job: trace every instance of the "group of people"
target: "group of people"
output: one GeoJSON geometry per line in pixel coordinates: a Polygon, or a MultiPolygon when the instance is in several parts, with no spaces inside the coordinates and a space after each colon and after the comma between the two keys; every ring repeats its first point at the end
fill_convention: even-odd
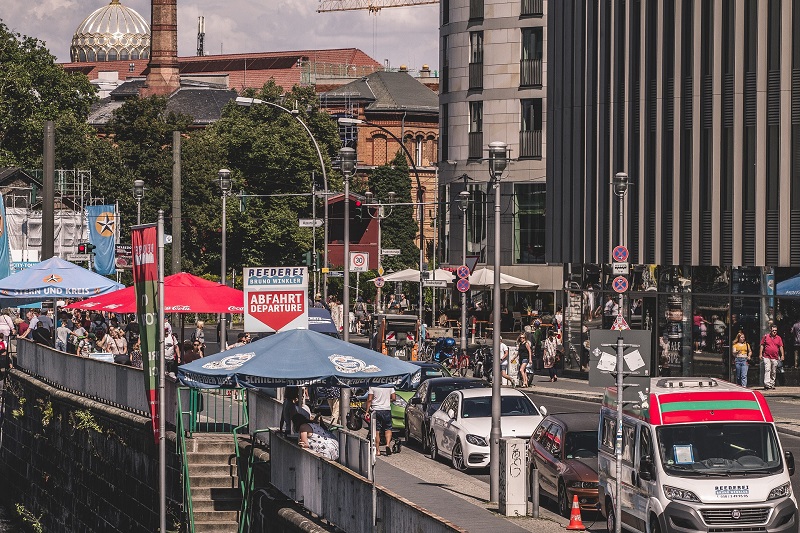
{"type": "MultiPolygon", "coordinates": [[[[347,320],[348,329],[349,333],[355,333],[360,335],[367,326],[369,319],[369,302],[359,296],[349,310],[347,320]]],[[[321,294],[317,293],[314,298],[313,307],[318,308],[323,308],[329,311],[333,322],[335,326],[340,333],[344,331],[345,320],[344,313],[344,307],[341,301],[335,295],[329,295],[327,301],[323,299],[321,294]]]]}
{"type": "MultiPolygon", "coordinates": [[[[525,388],[535,386],[529,381],[528,368],[532,369],[533,376],[537,369],[542,368],[547,371],[550,382],[557,382],[557,365],[560,360],[559,345],[555,329],[552,329],[545,334],[543,329],[537,327],[531,333],[530,339],[525,331],[521,332],[516,340],[518,362],[519,360],[518,375],[520,385],[525,388]]],[[[517,382],[509,375],[509,346],[502,341],[500,345],[501,357],[501,376],[513,383],[517,382]]]]}

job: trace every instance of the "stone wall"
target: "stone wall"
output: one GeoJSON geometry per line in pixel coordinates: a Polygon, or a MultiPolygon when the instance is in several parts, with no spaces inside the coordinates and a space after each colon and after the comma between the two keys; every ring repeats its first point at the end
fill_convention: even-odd
{"type": "MultiPolygon", "coordinates": [[[[21,372],[11,370],[6,380],[2,426],[2,447],[0,451],[0,474],[6,482],[11,501],[22,506],[27,521],[40,525],[43,531],[120,532],[152,532],[158,530],[159,518],[158,479],[158,448],[154,440],[149,419],[55,389],[21,372]]],[[[167,455],[168,529],[180,530],[182,493],[180,482],[180,463],[174,433],[167,432],[167,455]]]]}

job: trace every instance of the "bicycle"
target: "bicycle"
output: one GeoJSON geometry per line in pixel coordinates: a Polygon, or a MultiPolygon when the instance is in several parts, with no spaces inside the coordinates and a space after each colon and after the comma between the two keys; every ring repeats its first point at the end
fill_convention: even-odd
{"type": "Polygon", "coordinates": [[[462,350],[460,355],[455,354],[447,360],[447,368],[454,374],[465,378],[470,365],[470,359],[466,350],[462,350]]]}

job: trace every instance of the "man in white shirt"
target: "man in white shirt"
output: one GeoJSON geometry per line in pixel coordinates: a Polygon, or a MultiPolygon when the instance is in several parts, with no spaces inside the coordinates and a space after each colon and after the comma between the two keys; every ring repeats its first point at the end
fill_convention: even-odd
{"type": "Polygon", "coordinates": [[[165,356],[165,366],[167,372],[176,372],[178,362],[180,361],[180,352],[179,343],[176,337],[171,332],[171,326],[169,329],[165,324],[165,333],[164,338],[165,346],[164,350],[165,356]]]}
{"type": "Polygon", "coordinates": [[[376,431],[374,436],[377,455],[380,455],[380,436],[383,432],[386,442],[386,446],[385,451],[386,455],[391,455],[392,443],[392,430],[391,403],[396,399],[396,395],[394,387],[370,387],[369,390],[365,410],[375,418],[376,424],[376,431]]]}
{"type": "Polygon", "coordinates": [[[508,373],[509,369],[509,347],[505,343],[501,341],[500,343],[501,363],[501,377],[510,381],[512,385],[515,383],[508,373]]]}

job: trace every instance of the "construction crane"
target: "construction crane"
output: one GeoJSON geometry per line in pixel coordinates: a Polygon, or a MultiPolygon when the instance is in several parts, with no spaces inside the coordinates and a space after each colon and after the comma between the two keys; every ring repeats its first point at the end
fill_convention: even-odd
{"type": "Polygon", "coordinates": [[[436,4],[440,0],[319,0],[319,5],[317,11],[318,13],[326,12],[356,10],[367,10],[371,12],[376,13],[383,8],[415,6],[430,4],[436,4]]]}

